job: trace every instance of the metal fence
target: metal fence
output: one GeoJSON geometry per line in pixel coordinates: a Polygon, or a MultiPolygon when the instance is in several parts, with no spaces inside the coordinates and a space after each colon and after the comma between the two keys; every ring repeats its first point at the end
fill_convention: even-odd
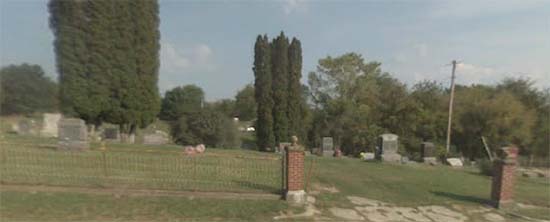
{"type": "Polygon", "coordinates": [[[262,157],[252,157],[206,154],[187,156],[177,153],[118,152],[101,151],[93,150],[81,152],[70,152],[44,148],[31,148],[18,145],[14,146],[3,144],[0,148],[0,167],[1,171],[0,180],[5,183],[26,184],[37,184],[90,187],[148,189],[171,190],[204,191],[280,193],[282,188],[282,158],[278,156],[262,157]]]}
{"type": "Polygon", "coordinates": [[[520,166],[525,167],[547,168],[550,168],[550,157],[538,157],[532,158],[525,156],[519,156],[518,159],[520,166]]]}

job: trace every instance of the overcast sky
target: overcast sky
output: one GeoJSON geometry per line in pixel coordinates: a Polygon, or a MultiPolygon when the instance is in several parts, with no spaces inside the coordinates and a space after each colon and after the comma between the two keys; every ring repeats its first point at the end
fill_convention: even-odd
{"type": "MultiPolygon", "coordinates": [[[[374,60],[382,62],[382,68],[409,85],[424,79],[441,81],[444,85],[449,84],[451,67],[447,65],[454,59],[462,61],[457,71],[457,83],[462,84],[481,83],[492,84],[508,76],[528,77],[535,81],[538,87],[550,87],[550,1],[404,1],[314,1],[292,0],[270,1],[220,1],[160,0],[161,62],[159,86],[162,92],[178,85],[195,84],[204,89],[208,100],[233,97],[238,89],[252,82],[253,45],[257,35],[267,33],[271,38],[282,30],[290,37],[297,37],[302,41],[303,53],[303,75],[315,70],[318,59],[331,55],[337,56],[347,52],[361,53],[367,61],[374,60]]],[[[1,0],[0,21],[0,66],[25,62],[41,65],[50,76],[56,78],[52,33],[48,26],[47,0],[1,0]]]]}

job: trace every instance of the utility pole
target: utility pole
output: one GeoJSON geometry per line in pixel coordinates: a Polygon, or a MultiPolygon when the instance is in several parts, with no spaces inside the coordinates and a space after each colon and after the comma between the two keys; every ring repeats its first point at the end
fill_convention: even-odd
{"type": "Polygon", "coordinates": [[[446,149],[446,153],[448,154],[450,150],[451,134],[451,125],[452,119],[453,103],[454,95],[455,83],[454,85],[455,76],[456,64],[457,64],[456,60],[453,60],[452,63],[452,69],[451,84],[451,88],[449,106],[448,125],[447,132],[446,149]]]}

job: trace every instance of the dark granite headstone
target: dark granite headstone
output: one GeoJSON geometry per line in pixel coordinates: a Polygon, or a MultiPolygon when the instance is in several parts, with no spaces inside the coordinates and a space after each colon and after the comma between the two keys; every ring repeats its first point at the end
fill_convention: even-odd
{"type": "Polygon", "coordinates": [[[112,128],[108,128],[104,129],[103,136],[104,139],[107,140],[113,140],[117,141],[120,140],[120,134],[118,128],[110,127],[112,128]]]}
{"type": "Polygon", "coordinates": [[[429,142],[425,142],[421,143],[421,152],[422,158],[431,157],[435,157],[436,155],[435,145],[433,143],[429,142]]]}

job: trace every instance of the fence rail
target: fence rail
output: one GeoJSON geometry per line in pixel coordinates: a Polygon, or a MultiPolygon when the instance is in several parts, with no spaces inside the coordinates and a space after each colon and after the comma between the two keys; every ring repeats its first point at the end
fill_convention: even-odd
{"type": "Polygon", "coordinates": [[[531,158],[527,156],[520,156],[519,158],[518,156],[518,161],[521,167],[529,167],[546,168],[550,168],[550,157],[546,157],[546,158],[543,157],[531,158]]]}
{"type": "Polygon", "coordinates": [[[116,152],[89,150],[84,152],[75,152],[59,151],[43,148],[34,148],[22,146],[9,146],[4,143],[0,149],[0,170],[1,168],[0,181],[7,183],[38,184],[72,186],[118,188],[206,191],[241,192],[260,192],[279,193],[281,189],[281,157],[266,158],[262,157],[244,157],[224,155],[204,155],[186,156],[176,153],[116,152]]]}

